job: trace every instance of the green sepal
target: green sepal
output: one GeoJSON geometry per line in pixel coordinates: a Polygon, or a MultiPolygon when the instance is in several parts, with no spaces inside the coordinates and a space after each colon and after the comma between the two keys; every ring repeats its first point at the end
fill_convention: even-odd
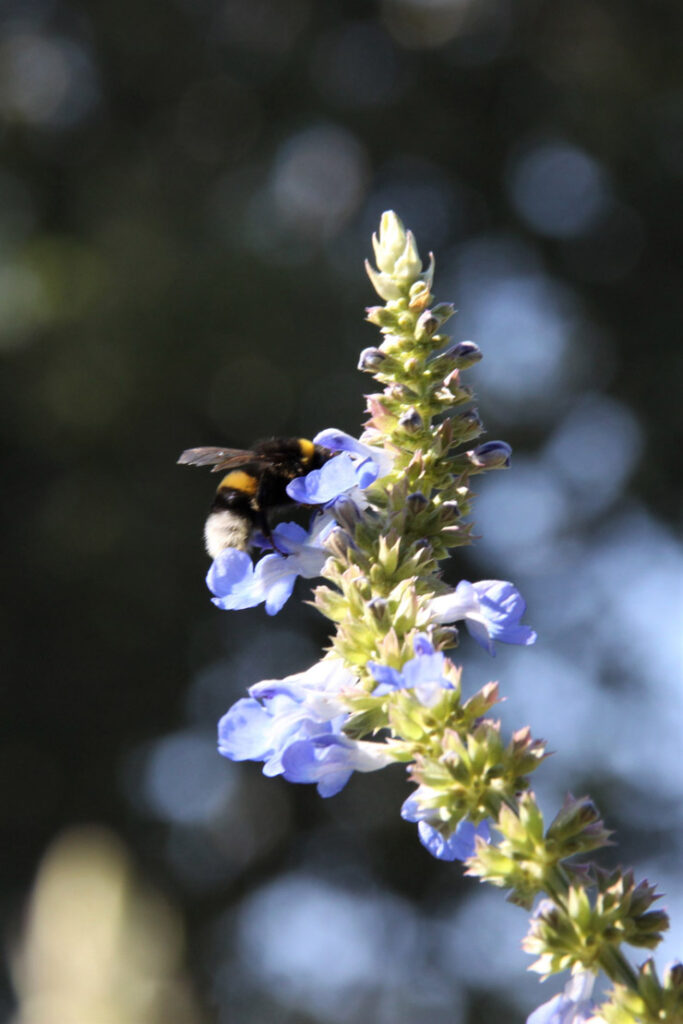
{"type": "Polygon", "coordinates": [[[321,585],[313,589],[313,603],[326,617],[335,622],[342,622],[349,613],[349,604],[346,598],[342,593],[324,585],[321,585]]]}
{"type": "Polygon", "coordinates": [[[528,908],[537,894],[544,889],[548,867],[550,862],[543,837],[543,818],[532,792],[523,792],[516,803],[516,810],[502,803],[494,828],[503,838],[497,846],[478,846],[474,856],[469,860],[467,873],[502,888],[510,889],[509,901],[528,908]]]}
{"type": "Polygon", "coordinates": [[[487,714],[500,700],[499,691],[499,687],[497,682],[492,682],[487,684],[464,703],[463,708],[463,721],[469,727],[473,722],[487,714]]]}
{"type": "Polygon", "coordinates": [[[423,713],[424,709],[413,699],[400,691],[393,695],[387,710],[389,724],[393,734],[405,740],[418,741],[424,740],[428,733],[428,726],[423,713]]]}
{"type": "Polygon", "coordinates": [[[405,296],[407,289],[405,285],[401,285],[395,282],[388,274],[376,271],[371,265],[369,261],[365,260],[365,269],[375,290],[379,296],[387,301],[397,300],[405,296]]]}
{"type": "Polygon", "coordinates": [[[598,1012],[607,1024],[683,1024],[683,964],[675,963],[666,968],[663,975],[663,983],[659,981],[655,964],[649,958],[639,969],[635,989],[621,984],[616,984],[607,1001],[600,1006],[598,1012]]]}
{"type": "Polygon", "coordinates": [[[606,829],[592,800],[587,796],[577,799],[568,793],[561,809],[549,827],[546,838],[550,849],[556,852],[558,861],[579,853],[586,853],[611,844],[610,839],[611,832],[606,829]]]}
{"type": "MultiPolygon", "coordinates": [[[[376,698],[376,706],[363,710],[353,710],[343,726],[345,734],[354,739],[362,739],[368,736],[373,735],[388,725],[388,716],[380,700],[376,698]]],[[[356,707],[355,700],[352,706],[356,707]]]]}

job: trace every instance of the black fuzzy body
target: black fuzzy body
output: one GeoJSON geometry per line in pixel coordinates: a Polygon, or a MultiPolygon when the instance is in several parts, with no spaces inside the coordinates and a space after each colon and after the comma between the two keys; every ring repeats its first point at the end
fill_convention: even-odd
{"type": "Polygon", "coordinates": [[[227,546],[247,551],[254,530],[259,529],[267,539],[271,538],[270,512],[294,503],[285,490],[291,481],[321,467],[333,454],[326,449],[300,438],[273,438],[256,442],[250,450],[244,453],[245,459],[223,478],[216,492],[205,527],[205,541],[208,553],[214,558],[227,546]]]}

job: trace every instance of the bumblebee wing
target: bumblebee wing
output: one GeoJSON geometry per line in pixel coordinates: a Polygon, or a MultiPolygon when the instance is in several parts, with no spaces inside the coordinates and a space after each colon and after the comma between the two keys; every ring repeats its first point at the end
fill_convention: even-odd
{"type": "Polygon", "coordinates": [[[212,466],[212,472],[218,472],[225,469],[235,468],[249,462],[258,461],[260,457],[253,452],[248,450],[213,447],[199,447],[183,451],[178,460],[178,464],[202,466],[212,466]]]}

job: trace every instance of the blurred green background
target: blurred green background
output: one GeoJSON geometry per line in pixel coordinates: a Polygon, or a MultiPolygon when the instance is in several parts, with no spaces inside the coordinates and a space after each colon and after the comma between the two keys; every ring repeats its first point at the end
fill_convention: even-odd
{"type": "MultiPolygon", "coordinates": [[[[377,340],[362,311],[374,298],[361,266],[382,210],[393,207],[437,258],[435,294],[459,307],[452,334],[477,341],[486,356],[473,375],[488,434],[514,444],[513,469],[480,483],[477,546],[452,567],[452,578],[510,577],[522,589],[541,640],[535,649],[503,651],[493,664],[465,639],[460,651],[472,691],[491,677],[502,681],[506,729],[529,723],[558,753],[540,771],[538,788],[550,816],[565,791],[592,790],[620,842],[619,857],[660,881],[678,921],[668,953],[683,948],[681,570],[675,469],[681,444],[681,178],[683,171],[682,6],[665,0],[387,0],[377,3],[302,0],[0,1],[0,411],[4,440],[5,609],[0,636],[4,705],[1,721],[2,921],[7,944],[15,949],[21,916],[41,856],[67,825],[96,822],[111,827],[183,921],[196,1008],[179,1010],[181,1022],[324,1024],[477,1024],[520,1019],[557,989],[524,974],[524,914],[428,856],[397,812],[407,792],[401,768],[357,779],[331,801],[215,755],[215,719],[255,680],[308,667],[326,640],[325,622],[295,597],[280,615],[217,612],[208,601],[201,533],[213,478],[174,466],[181,449],[198,444],[245,445],[269,433],[311,436],[328,425],[358,433],[368,380],[355,371],[358,352],[377,340]]],[[[0,1000],[4,1020],[15,1013],[17,993],[7,973],[0,1000]]],[[[137,1009],[110,1017],[114,1024],[169,1020],[137,1009]]],[[[74,1024],[105,1024],[92,1008],[74,1024]]]]}

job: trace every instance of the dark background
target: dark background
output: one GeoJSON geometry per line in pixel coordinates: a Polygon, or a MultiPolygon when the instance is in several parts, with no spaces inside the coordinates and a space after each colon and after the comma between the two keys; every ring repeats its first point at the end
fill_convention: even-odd
{"type": "MultiPolygon", "coordinates": [[[[427,855],[397,813],[407,791],[401,768],[357,779],[331,801],[215,755],[215,721],[252,681],[308,667],[326,640],[326,623],[302,602],[304,583],[278,618],[213,610],[205,590],[201,528],[213,487],[210,476],[173,465],[182,448],[200,444],[245,445],[268,433],[311,436],[327,425],[358,433],[368,380],[354,371],[359,351],[377,340],[362,311],[374,298],[361,266],[382,209],[394,208],[437,259],[435,293],[459,306],[452,335],[476,340],[486,357],[474,375],[489,436],[506,438],[516,450],[512,471],[481,481],[477,548],[452,569],[453,578],[512,578],[524,593],[541,640],[535,649],[503,651],[493,665],[465,639],[461,648],[468,688],[501,679],[506,729],[529,723],[558,753],[541,769],[537,788],[551,817],[565,790],[592,791],[620,842],[619,858],[660,881],[681,921],[681,552],[673,533],[679,510],[675,473],[681,446],[681,176],[683,172],[682,7],[677,3],[618,0],[387,0],[382,4],[300,0],[164,0],[158,3],[0,1],[0,329],[5,614],[0,633],[3,697],[0,751],[4,933],[11,947],[40,857],[65,826],[92,821],[110,825],[184,919],[200,1020],[305,1024],[520,1021],[559,987],[525,975],[524,914],[427,855]]],[[[3,1005],[9,1015],[14,998],[8,976],[3,1005]]],[[[667,952],[682,952],[681,923],[667,952]]]]}

